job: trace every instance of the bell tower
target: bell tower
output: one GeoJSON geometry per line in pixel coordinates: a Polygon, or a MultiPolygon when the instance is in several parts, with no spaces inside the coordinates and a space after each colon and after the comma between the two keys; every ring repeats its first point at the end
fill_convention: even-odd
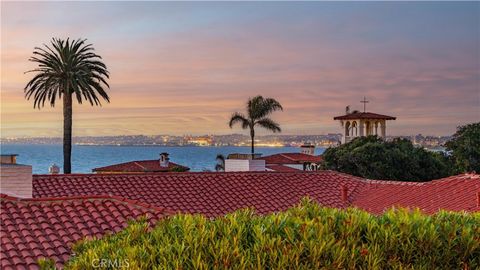
{"type": "Polygon", "coordinates": [[[341,124],[342,128],[342,143],[347,143],[357,137],[367,136],[372,135],[376,135],[382,138],[386,138],[386,120],[396,120],[396,117],[374,113],[366,111],[366,104],[370,102],[365,98],[359,102],[363,103],[364,110],[363,112],[355,111],[350,112],[350,108],[351,107],[347,106],[346,113],[345,115],[339,116],[334,117],[334,120],[339,120],[341,124]]]}

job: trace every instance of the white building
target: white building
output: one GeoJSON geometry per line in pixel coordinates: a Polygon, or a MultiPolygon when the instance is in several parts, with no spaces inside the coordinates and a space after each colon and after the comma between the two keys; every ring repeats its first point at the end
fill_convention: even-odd
{"type": "Polygon", "coordinates": [[[284,172],[307,171],[313,171],[320,170],[323,159],[322,156],[315,156],[315,145],[306,144],[301,146],[300,153],[280,153],[262,157],[261,154],[255,154],[252,159],[252,154],[230,154],[225,161],[225,172],[240,171],[267,171],[284,172]]]}
{"type": "Polygon", "coordinates": [[[397,118],[390,116],[384,115],[368,112],[354,112],[352,113],[348,113],[345,115],[334,117],[334,120],[339,120],[342,126],[342,143],[346,143],[357,137],[367,136],[372,135],[376,135],[385,139],[386,135],[386,120],[394,120],[397,118]]]}

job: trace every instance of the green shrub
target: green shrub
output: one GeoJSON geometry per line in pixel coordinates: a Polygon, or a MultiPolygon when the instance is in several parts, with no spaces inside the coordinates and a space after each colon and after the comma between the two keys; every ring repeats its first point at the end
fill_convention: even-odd
{"type": "Polygon", "coordinates": [[[132,222],[125,230],[98,240],[83,241],[74,246],[75,255],[66,265],[66,269],[93,269],[92,261],[122,262],[125,268],[136,269],[337,269],[480,269],[480,213],[471,214],[448,212],[440,212],[434,215],[424,215],[419,211],[391,210],[377,217],[359,209],[348,209],[344,210],[322,207],[308,200],[304,200],[300,205],[285,212],[258,217],[252,210],[243,210],[215,219],[209,219],[203,216],[179,214],[162,220],[151,231],[145,221],[132,222]]]}
{"type": "Polygon", "coordinates": [[[38,260],[38,264],[40,268],[41,269],[45,270],[49,270],[56,269],[55,262],[53,259],[49,258],[42,258],[38,260]]]}

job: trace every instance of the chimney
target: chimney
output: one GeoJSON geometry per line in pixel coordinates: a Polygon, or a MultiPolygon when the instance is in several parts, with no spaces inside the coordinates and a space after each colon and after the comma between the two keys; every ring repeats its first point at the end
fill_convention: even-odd
{"type": "Polygon", "coordinates": [[[1,154],[0,171],[0,193],[12,196],[23,198],[32,198],[32,167],[28,165],[17,164],[16,159],[17,154],[1,154]]]}
{"type": "Polygon", "coordinates": [[[347,202],[348,198],[348,187],[346,185],[342,185],[341,188],[341,198],[342,202],[347,202]]]}
{"type": "Polygon", "coordinates": [[[1,164],[16,164],[16,157],[19,155],[15,154],[1,154],[1,164]]]}
{"type": "Polygon", "coordinates": [[[161,153],[160,156],[159,162],[161,167],[168,167],[169,165],[169,156],[168,158],[169,154],[165,152],[163,153],[161,153]]]}
{"type": "Polygon", "coordinates": [[[300,146],[302,155],[303,154],[310,155],[314,156],[315,154],[315,146],[309,143],[306,143],[300,146]]]}

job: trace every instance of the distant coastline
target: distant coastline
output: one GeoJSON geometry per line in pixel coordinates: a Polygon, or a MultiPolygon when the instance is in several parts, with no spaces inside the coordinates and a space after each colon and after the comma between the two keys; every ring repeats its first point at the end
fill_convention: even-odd
{"type": "MultiPolygon", "coordinates": [[[[241,134],[229,134],[227,135],[203,135],[199,136],[189,135],[178,136],[174,135],[134,135],[112,136],[81,136],[73,138],[73,144],[77,146],[106,146],[129,147],[228,147],[226,146],[240,147],[249,146],[250,142],[248,136],[241,134]]],[[[341,134],[331,133],[332,134],[312,135],[277,135],[257,136],[256,145],[262,147],[274,148],[287,147],[298,147],[305,143],[309,143],[318,147],[329,147],[338,145],[341,140],[341,134]]],[[[419,135],[401,136],[387,136],[387,140],[391,140],[395,138],[401,138],[410,140],[416,145],[432,150],[441,149],[446,142],[451,139],[451,136],[429,136],[418,134],[419,135]]],[[[35,138],[0,138],[0,144],[19,145],[58,145],[62,144],[62,138],[57,137],[53,138],[49,137],[39,137],[35,138]]]]}
{"type": "MultiPolygon", "coordinates": [[[[231,134],[227,135],[204,135],[200,136],[188,135],[179,136],[167,135],[153,135],[149,136],[145,135],[107,136],[86,136],[73,138],[73,144],[81,146],[148,146],[205,146],[250,146],[250,140],[249,136],[238,134],[231,134]]],[[[327,134],[323,135],[281,135],[259,136],[256,139],[256,145],[260,147],[298,147],[305,143],[309,143],[319,147],[326,147],[338,144],[341,138],[341,134],[327,134]]],[[[54,138],[40,137],[38,138],[5,138],[0,140],[1,144],[62,144],[62,138],[54,138]]]]}
{"type": "MultiPolygon", "coordinates": [[[[197,147],[201,148],[206,147],[223,147],[227,146],[238,147],[249,147],[245,145],[223,145],[219,146],[213,145],[171,145],[145,144],[146,145],[140,144],[121,144],[123,145],[115,144],[75,144],[73,145],[85,147],[92,146],[92,147],[99,146],[104,146],[125,147],[197,147]]],[[[294,147],[296,146],[286,145],[279,145],[275,146],[269,145],[261,145],[260,147],[278,148],[287,147],[294,147]]],[[[59,144],[53,144],[56,145],[61,145],[59,144]]]]}

